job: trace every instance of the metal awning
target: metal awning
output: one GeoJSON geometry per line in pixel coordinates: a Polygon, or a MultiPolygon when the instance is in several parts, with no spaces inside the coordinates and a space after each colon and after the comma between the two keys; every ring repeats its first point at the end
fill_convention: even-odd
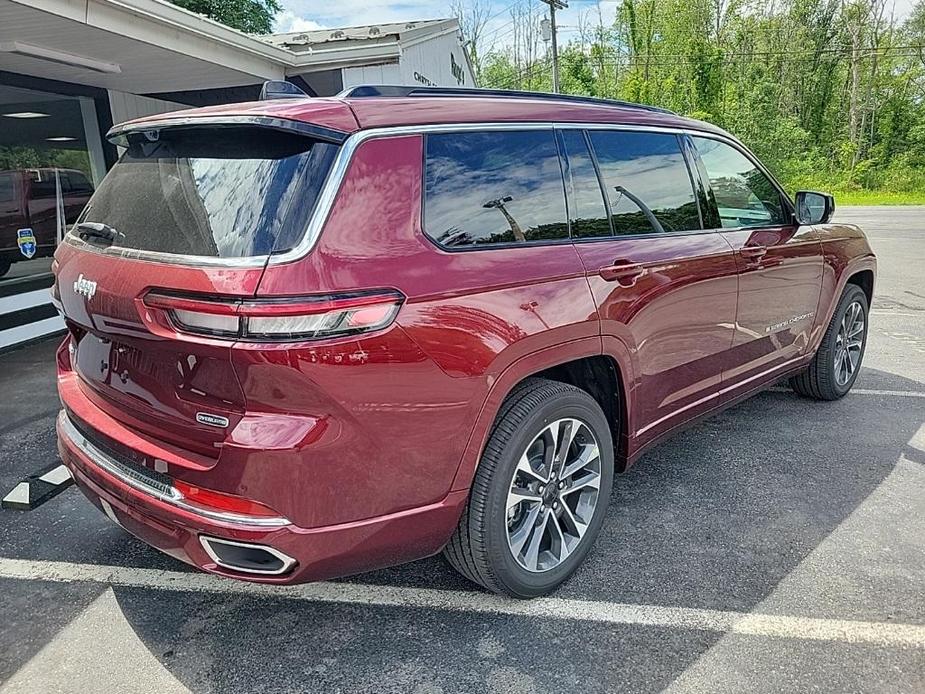
{"type": "Polygon", "coordinates": [[[290,52],[159,0],[83,0],[77,3],[58,0],[0,0],[0,69],[38,77],[140,94],[157,92],[251,85],[267,79],[283,79],[293,58],[290,52]]]}

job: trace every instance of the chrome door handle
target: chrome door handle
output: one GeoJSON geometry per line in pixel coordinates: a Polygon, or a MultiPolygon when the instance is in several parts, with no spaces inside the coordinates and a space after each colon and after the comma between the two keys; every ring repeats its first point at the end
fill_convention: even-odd
{"type": "Polygon", "coordinates": [[[634,263],[623,263],[603,267],[598,270],[598,274],[606,281],[615,281],[624,286],[632,286],[636,283],[637,279],[645,273],[645,269],[642,265],[634,263]]]}

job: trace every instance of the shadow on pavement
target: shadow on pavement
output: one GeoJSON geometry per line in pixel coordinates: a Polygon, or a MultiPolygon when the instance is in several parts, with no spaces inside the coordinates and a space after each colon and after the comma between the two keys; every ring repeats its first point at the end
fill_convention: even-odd
{"type": "MultiPolygon", "coordinates": [[[[617,481],[605,527],[588,561],[556,595],[565,598],[748,611],[756,605],[882,482],[925,419],[925,399],[854,395],[834,403],[816,403],[787,392],[765,392],[676,436],[650,453],[617,481]]],[[[659,691],[718,640],[719,634],[414,609],[317,604],[279,599],[114,588],[122,613],[142,642],[178,680],[195,691],[560,691],[577,687],[585,691],[659,691]]],[[[2,556],[186,570],[110,524],[75,492],[71,492],[30,514],[0,514],[2,556]]],[[[364,583],[475,590],[438,557],[344,580],[364,583]]],[[[51,637],[46,629],[26,646],[8,650],[0,637],[0,677],[10,676],[51,637]]],[[[858,387],[922,392],[921,384],[887,373],[866,368],[858,387]]],[[[28,454],[36,459],[54,455],[53,438],[26,427],[39,449],[28,454]]],[[[5,464],[22,438],[21,428],[0,434],[0,455],[5,464]]],[[[36,588],[15,592],[7,610],[22,609],[36,588]]],[[[40,414],[50,409],[47,395],[27,404],[40,414]]],[[[86,602],[77,600],[73,614],[86,602]]]]}

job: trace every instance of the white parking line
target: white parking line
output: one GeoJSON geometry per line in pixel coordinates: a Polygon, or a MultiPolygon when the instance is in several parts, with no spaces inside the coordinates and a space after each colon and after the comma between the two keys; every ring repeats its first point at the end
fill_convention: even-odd
{"type": "Polygon", "coordinates": [[[519,601],[478,592],[447,591],[434,589],[331,582],[286,586],[275,586],[234,581],[205,574],[99,565],[0,558],[0,578],[63,582],[93,582],[107,585],[177,591],[258,596],[320,602],[433,609],[518,616],[578,620],[623,625],[638,625],[773,637],[925,648],[925,625],[844,620],[653,605],[644,605],[552,598],[519,601]]]}
{"type": "MultiPolygon", "coordinates": [[[[853,388],[848,395],[871,395],[878,396],[901,397],[925,398],[925,392],[888,390],[866,389],[853,388]]],[[[781,392],[792,393],[793,391],[789,388],[780,386],[767,389],[772,392],[781,392]]]]}

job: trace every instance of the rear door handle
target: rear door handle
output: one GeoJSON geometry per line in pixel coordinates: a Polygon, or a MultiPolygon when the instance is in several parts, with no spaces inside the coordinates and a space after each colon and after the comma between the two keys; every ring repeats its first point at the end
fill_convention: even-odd
{"type": "Polygon", "coordinates": [[[606,281],[615,281],[624,286],[633,286],[638,278],[645,273],[645,269],[641,264],[633,263],[620,263],[603,267],[598,270],[598,274],[606,281]]]}

